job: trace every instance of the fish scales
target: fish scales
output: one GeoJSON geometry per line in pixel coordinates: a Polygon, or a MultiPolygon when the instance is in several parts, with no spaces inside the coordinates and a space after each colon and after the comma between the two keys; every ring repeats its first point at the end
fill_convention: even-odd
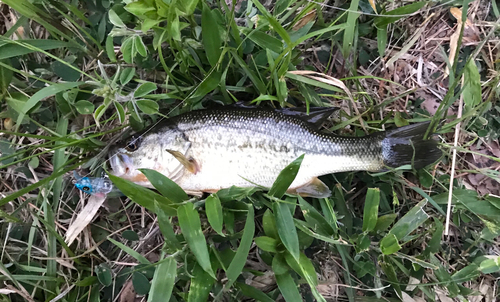
{"type": "Polygon", "coordinates": [[[117,159],[110,160],[115,174],[146,186],[151,186],[137,168],[149,168],[157,170],[173,180],[185,190],[191,192],[212,192],[233,186],[247,187],[254,186],[271,187],[281,170],[298,157],[304,153],[302,165],[290,189],[298,189],[309,184],[318,176],[337,172],[366,170],[377,171],[384,167],[384,156],[390,153],[392,149],[384,146],[385,132],[360,138],[350,137],[342,137],[319,131],[309,123],[295,116],[287,115],[277,110],[238,108],[204,110],[194,111],[169,119],[149,130],[138,134],[141,139],[137,143],[137,150],[127,150],[128,142],[117,149],[117,159]]]}

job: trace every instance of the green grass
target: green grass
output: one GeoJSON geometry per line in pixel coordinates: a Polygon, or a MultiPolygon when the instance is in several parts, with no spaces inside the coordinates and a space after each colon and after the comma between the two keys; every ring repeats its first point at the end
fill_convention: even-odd
{"type": "MultiPolygon", "coordinates": [[[[334,299],[356,301],[440,301],[443,295],[461,302],[481,294],[486,302],[496,300],[479,291],[480,283],[491,294],[499,291],[494,281],[500,271],[498,248],[500,201],[498,195],[497,148],[494,142],[500,133],[499,106],[499,53],[494,43],[499,34],[497,2],[487,7],[471,7],[483,22],[471,21],[482,29],[472,44],[470,32],[460,27],[457,56],[451,63],[448,59],[449,43],[433,44],[434,30],[457,22],[448,12],[450,5],[419,2],[376,2],[376,12],[369,1],[345,1],[338,9],[307,1],[279,0],[268,7],[256,0],[228,5],[226,1],[86,1],[1,1],[0,16],[10,16],[0,24],[0,183],[1,301],[114,301],[138,295],[149,301],[277,301],[325,301],[334,299]],[[230,188],[202,198],[191,198],[174,183],[155,171],[143,171],[157,190],[146,189],[110,175],[110,179],[127,197],[109,197],[92,221],[68,247],[64,234],[82,210],[86,196],[74,189],[71,174],[77,167],[98,178],[107,167],[104,155],[126,126],[138,131],[160,119],[188,111],[240,101],[282,107],[339,106],[339,116],[324,126],[341,135],[360,136],[388,127],[429,120],[441,139],[445,156],[436,166],[416,171],[401,169],[382,173],[350,172],[321,177],[333,192],[331,198],[309,199],[284,194],[295,174],[282,172],[269,192],[258,189],[230,188]],[[443,236],[449,191],[451,164],[457,169],[452,184],[451,235],[443,236]],[[456,124],[461,123],[457,161],[452,162],[453,134],[456,124]],[[429,98],[438,93],[440,100],[433,111],[420,106],[424,100],[420,92],[429,98]],[[475,186],[466,179],[470,174],[486,176],[475,186]],[[464,106],[462,116],[458,118],[456,108],[462,94],[464,106]],[[471,155],[489,160],[488,164],[477,164],[471,155]],[[420,54],[425,64],[418,68],[420,54]],[[443,74],[448,65],[450,77],[443,74]],[[423,79],[425,86],[414,84],[423,79]]],[[[301,162],[300,157],[289,166],[296,172],[301,162]]],[[[457,7],[468,3],[452,2],[457,7]]]]}

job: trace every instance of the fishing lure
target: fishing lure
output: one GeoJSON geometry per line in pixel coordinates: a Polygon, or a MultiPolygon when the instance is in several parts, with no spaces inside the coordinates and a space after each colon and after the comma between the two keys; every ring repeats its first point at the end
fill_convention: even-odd
{"type": "Polygon", "coordinates": [[[83,177],[79,175],[75,170],[74,173],[74,177],[77,181],[74,183],[75,187],[84,192],[91,195],[106,195],[113,191],[113,187],[112,183],[108,178],[104,177],[83,177]]]}

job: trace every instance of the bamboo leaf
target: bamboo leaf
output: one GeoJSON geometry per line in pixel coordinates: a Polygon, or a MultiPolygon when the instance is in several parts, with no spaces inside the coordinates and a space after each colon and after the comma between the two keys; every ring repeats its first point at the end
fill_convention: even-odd
{"type": "Polygon", "coordinates": [[[380,201],[380,188],[369,188],[366,195],[365,202],[363,218],[363,222],[362,231],[365,232],[369,232],[374,230],[377,223],[379,205],[380,201]]]}
{"type": "Polygon", "coordinates": [[[209,222],[212,227],[219,235],[224,236],[222,232],[223,222],[223,216],[221,203],[217,195],[211,194],[205,201],[205,206],[207,218],[209,222]]]}
{"type": "Polygon", "coordinates": [[[269,195],[280,198],[284,195],[294,180],[300,168],[300,166],[304,157],[304,153],[291,163],[284,169],[280,173],[269,191],[269,195]]]}
{"type": "Polygon", "coordinates": [[[173,257],[169,257],[156,268],[152,281],[151,287],[148,298],[147,302],[162,301],[169,301],[172,293],[173,288],[175,284],[175,279],[177,275],[177,262],[173,257]]]}
{"type": "Polygon", "coordinates": [[[201,224],[198,212],[194,209],[194,205],[192,203],[188,203],[181,206],[177,209],[178,220],[183,234],[187,242],[199,265],[215,280],[215,275],[212,269],[206,241],[201,228],[201,224]]]}
{"type": "MultiPolygon", "coordinates": [[[[56,94],[60,92],[65,91],[83,84],[83,82],[71,82],[67,83],[58,83],[45,87],[38,91],[33,95],[28,100],[24,105],[21,112],[18,117],[16,124],[16,133],[24,117],[28,112],[32,108],[37,105],[38,102],[45,98],[56,94]]],[[[1,49],[0,52],[1,54],[1,49]]]]}
{"type": "Polygon", "coordinates": [[[201,20],[202,30],[203,46],[208,60],[212,66],[216,66],[222,53],[221,45],[222,46],[221,34],[219,30],[219,26],[214,15],[214,13],[203,1],[202,18],[201,20]]]}
{"type": "Polygon", "coordinates": [[[289,208],[287,204],[279,202],[273,203],[273,210],[275,214],[276,218],[276,223],[279,236],[283,244],[293,257],[298,261],[300,256],[299,244],[298,235],[295,227],[293,218],[289,208]]]}
{"type": "Polygon", "coordinates": [[[226,274],[228,281],[225,286],[225,288],[229,288],[236,280],[240,274],[246,262],[250,249],[255,231],[254,210],[253,205],[248,205],[248,212],[246,221],[241,241],[239,246],[233,259],[226,272],[226,274]]]}
{"type": "Polygon", "coordinates": [[[172,206],[172,202],[168,199],[146,188],[124,179],[118,177],[108,173],[109,178],[113,183],[119,190],[133,201],[149,210],[154,212],[154,202],[156,201],[163,205],[163,208],[169,216],[176,216],[176,210],[172,206]]]}

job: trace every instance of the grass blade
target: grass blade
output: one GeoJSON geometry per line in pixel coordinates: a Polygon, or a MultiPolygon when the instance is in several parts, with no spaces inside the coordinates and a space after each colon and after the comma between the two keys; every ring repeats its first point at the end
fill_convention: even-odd
{"type": "Polygon", "coordinates": [[[156,268],[153,279],[147,302],[162,301],[169,301],[172,293],[173,288],[175,284],[175,280],[177,273],[177,261],[173,257],[169,257],[156,268]]]}
{"type": "Polygon", "coordinates": [[[214,12],[203,1],[202,17],[201,22],[203,43],[205,52],[208,60],[212,66],[216,66],[222,53],[221,45],[222,46],[221,34],[219,31],[219,26],[214,15],[214,12]]]}
{"type": "Polygon", "coordinates": [[[212,269],[206,241],[201,228],[201,224],[198,212],[194,209],[194,205],[191,203],[187,203],[187,204],[180,206],[177,211],[179,223],[183,234],[192,252],[195,256],[200,266],[215,280],[215,275],[212,269]]]}
{"type": "Polygon", "coordinates": [[[17,132],[20,125],[24,117],[30,109],[32,109],[38,102],[47,97],[54,95],[59,92],[65,91],[83,84],[82,82],[72,82],[68,83],[57,83],[50,86],[44,88],[36,92],[24,105],[21,112],[18,117],[16,124],[15,132],[17,132]]]}
{"type": "Polygon", "coordinates": [[[170,200],[175,203],[181,203],[190,198],[188,196],[183,189],[170,179],[162,174],[154,170],[148,169],[139,169],[148,179],[151,183],[162,195],[170,200]]]}
{"type": "Polygon", "coordinates": [[[280,173],[269,191],[269,195],[280,198],[284,195],[294,180],[300,168],[304,155],[301,155],[284,169],[280,173]]]}
{"type": "Polygon", "coordinates": [[[168,199],[146,188],[124,179],[118,177],[108,173],[109,178],[113,183],[119,190],[133,201],[151,211],[154,211],[154,200],[162,204],[165,211],[166,211],[167,215],[174,216],[176,215],[176,210],[172,206],[172,202],[168,199]]]}
{"type": "Polygon", "coordinates": [[[378,214],[380,199],[380,188],[368,188],[367,194],[365,200],[362,231],[365,232],[369,232],[373,231],[377,223],[378,214]]]}
{"type": "Polygon", "coordinates": [[[286,248],[295,259],[299,262],[300,255],[298,235],[295,226],[294,222],[293,217],[287,204],[279,202],[273,203],[273,210],[275,214],[278,233],[281,240],[286,248]]]}
{"type": "Polygon", "coordinates": [[[222,208],[220,200],[216,194],[211,194],[205,201],[205,206],[207,218],[209,222],[212,227],[219,235],[224,236],[222,232],[223,222],[223,215],[222,208]]]}
{"type": "Polygon", "coordinates": [[[253,237],[255,232],[255,228],[254,213],[253,205],[248,205],[248,212],[246,221],[241,241],[236,253],[227,270],[226,274],[228,281],[225,286],[227,289],[235,282],[237,278],[240,274],[246,262],[250,248],[252,244],[253,237]]]}

